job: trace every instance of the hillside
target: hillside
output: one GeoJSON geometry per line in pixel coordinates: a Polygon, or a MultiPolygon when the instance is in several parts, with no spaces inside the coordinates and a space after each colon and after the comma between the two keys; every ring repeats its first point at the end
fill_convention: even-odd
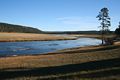
{"type": "MultiPolygon", "coordinates": [[[[51,34],[101,34],[101,32],[99,31],[93,31],[95,30],[87,31],[43,31],[36,28],[26,26],[18,25],[13,24],[3,23],[0,22],[0,32],[11,32],[24,33],[38,33],[51,34]]],[[[108,33],[112,34],[115,32],[111,31],[108,33]]]]}
{"type": "Polygon", "coordinates": [[[42,33],[42,31],[36,28],[29,27],[25,26],[17,25],[5,23],[0,23],[0,32],[13,32],[26,33],[42,33]]]}

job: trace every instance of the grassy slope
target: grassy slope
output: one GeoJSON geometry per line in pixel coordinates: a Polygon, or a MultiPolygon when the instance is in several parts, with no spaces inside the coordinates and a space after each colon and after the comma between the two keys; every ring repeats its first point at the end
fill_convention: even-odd
{"type": "Polygon", "coordinates": [[[11,78],[11,80],[16,79],[22,79],[20,80],[27,79],[33,80],[35,79],[39,80],[44,79],[49,79],[53,80],[60,79],[68,79],[77,80],[82,79],[89,80],[93,79],[102,80],[119,80],[120,78],[120,46],[118,45],[115,45],[111,46],[98,46],[90,47],[78,48],[70,49],[62,51],[56,52],[56,54],[54,53],[50,53],[46,55],[28,56],[9,57],[5,58],[0,58],[0,64],[3,64],[1,65],[0,66],[0,78],[2,79],[11,78]],[[57,54],[60,53],[62,54],[57,54]]]}

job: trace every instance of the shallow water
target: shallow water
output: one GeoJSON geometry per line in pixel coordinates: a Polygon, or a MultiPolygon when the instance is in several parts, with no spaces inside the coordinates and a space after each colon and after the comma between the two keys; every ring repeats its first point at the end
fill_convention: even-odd
{"type": "Polygon", "coordinates": [[[44,54],[48,52],[55,52],[53,51],[69,48],[80,47],[84,46],[97,45],[101,44],[101,40],[97,39],[89,38],[80,38],[76,40],[69,40],[53,41],[38,41],[22,42],[0,42],[0,56],[8,56],[23,55],[38,54],[44,54]]]}

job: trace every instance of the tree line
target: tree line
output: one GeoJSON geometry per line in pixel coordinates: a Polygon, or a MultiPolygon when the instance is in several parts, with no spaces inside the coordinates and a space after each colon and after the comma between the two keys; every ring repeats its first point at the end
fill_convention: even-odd
{"type": "Polygon", "coordinates": [[[26,33],[42,33],[42,31],[36,28],[29,27],[25,26],[17,25],[5,23],[0,23],[0,32],[13,32],[26,33]]]}
{"type": "Polygon", "coordinates": [[[115,33],[119,38],[120,36],[120,21],[117,29],[116,27],[115,33]]]}
{"type": "Polygon", "coordinates": [[[46,31],[43,33],[50,34],[100,34],[100,31],[46,31]]]}

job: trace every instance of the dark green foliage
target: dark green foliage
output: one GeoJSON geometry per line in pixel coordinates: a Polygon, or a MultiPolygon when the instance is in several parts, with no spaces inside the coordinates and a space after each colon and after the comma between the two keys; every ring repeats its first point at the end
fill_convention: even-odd
{"type": "Polygon", "coordinates": [[[115,31],[116,36],[117,35],[120,35],[120,28],[117,28],[115,31]]]}
{"type": "Polygon", "coordinates": [[[115,34],[119,36],[120,36],[120,23],[119,21],[119,26],[118,27],[115,31],[115,34]]]}
{"type": "Polygon", "coordinates": [[[50,34],[100,34],[100,31],[47,31],[43,33],[50,34]]]}
{"type": "Polygon", "coordinates": [[[38,29],[30,27],[23,26],[10,24],[6,23],[0,23],[0,32],[13,32],[26,33],[41,33],[42,31],[38,29]]]}
{"type": "Polygon", "coordinates": [[[102,8],[99,13],[99,15],[95,18],[98,18],[99,22],[100,20],[101,27],[100,25],[101,29],[102,41],[102,43],[103,45],[106,38],[105,35],[108,33],[109,29],[110,25],[111,27],[110,18],[108,14],[109,14],[108,11],[110,11],[106,8],[102,8]]]}

